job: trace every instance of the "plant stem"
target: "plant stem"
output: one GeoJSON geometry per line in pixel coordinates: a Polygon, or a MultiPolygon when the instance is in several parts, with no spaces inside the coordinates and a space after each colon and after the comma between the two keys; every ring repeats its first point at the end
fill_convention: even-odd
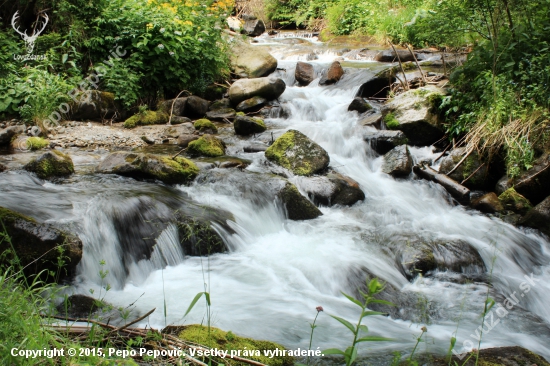
{"type": "MultiPolygon", "coordinates": [[[[309,351],[311,350],[313,335],[315,327],[316,320],[319,314],[319,311],[318,311],[311,326],[310,340],[309,345],[308,351],[309,351]]],[[[307,365],[309,365],[310,359],[310,353],[308,352],[307,365]]]]}

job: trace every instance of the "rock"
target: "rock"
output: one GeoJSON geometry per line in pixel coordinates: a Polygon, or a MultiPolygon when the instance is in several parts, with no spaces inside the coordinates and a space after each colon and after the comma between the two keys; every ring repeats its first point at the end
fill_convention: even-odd
{"type": "Polygon", "coordinates": [[[500,178],[496,184],[495,188],[495,192],[498,194],[502,194],[503,193],[510,188],[511,188],[509,176],[505,175],[504,176],[500,178]]]}
{"type": "Polygon", "coordinates": [[[462,159],[467,152],[466,148],[458,148],[453,150],[452,150],[450,154],[442,159],[440,165],[439,172],[448,176],[458,182],[461,182],[467,178],[471,177],[463,184],[470,189],[482,189],[487,188],[488,172],[487,164],[483,165],[476,151],[472,152],[460,166],[449,175],[448,174],[462,159]]]}
{"type": "Polygon", "coordinates": [[[173,125],[178,125],[186,123],[191,123],[192,121],[192,120],[186,117],[176,116],[172,116],[170,123],[173,125]]]}
{"type": "Polygon", "coordinates": [[[193,162],[184,158],[180,157],[173,159],[169,157],[150,154],[127,152],[115,152],[106,157],[97,168],[97,173],[108,174],[114,174],[131,177],[137,179],[157,179],[168,184],[183,184],[191,181],[198,175],[198,169],[193,162]]]}
{"type": "Polygon", "coordinates": [[[233,72],[242,78],[256,78],[266,76],[275,71],[277,67],[277,61],[273,56],[263,49],[251,46],[250,44],[240,41],[233,41],[231,44],[230,61],[233,72]]]}
{"type": "Polygon", "coordinates": [[[319,85],[329,85],[334,84],[339,81],[344,74],[344,71],[339,61],[334,61],[329,68],[326,74],[323,76],[321,78],[319,85]]]}
{"type": "Polygon", "coordinates": [[[527,198],[534,204],[538,204],[548,196],[550,195],[550,154],[548,153],[542,156],[534,162],[533,167],[522,174],[517,178],[511,181],[511,183],[517,192],[527,198]]]}
{"type": "Polygon", "coordinates": [[[521,215],[525,215],[533,206],[528,199],[516,192],[515,188],[509,188],[498,197],[499,201],[503,205],[504,209],[512,211],[521,215]]]}
{"type": "Polygon", "coordinates": [[[377,73],[372,79],[369,80],[360,87],[356,96],[356,97],[369,98],[387,98],[391,89],[391,85],[397,80],[396,78],[397,70],[390,68],[377,73]]]}
{"type": "MultiPolygon", "coordinates": [[[[57,229],[49,224],[38,223],[33,219],[10,210],[6,208],[0,207],[0,220],[5,227],[6,233],[10,236],[13,247],[23,267],[28,266],[24,269],[27,275],[37,275],[43,270],[53,271],[57,273],[62,277],[74,274],[77,265],[80,261],[82,256],[82,242],[75,236],[57,229]],[[58,258],[61,254],[65,258],[61,268],[58,268],[58,258]],[[57,250],[53,249],[57,247],[63,248],[62,254],[57,250]]],[[[2,261],[11,259],[6,256],[0,259],[2,261]]]]}
{"type": "Polygon", "coordinates": [[[286,85],[282,79],[276,78],[267,78],[245,79],[238,79],[229,89],[229,97],[233,105],[237,105],[243,101],[258,96],[270,100],[276,99],[286,90],[286,85]]]}
{"type": "Polygon", "coordinates": [[[222,253],[227,251],[227,246],[222,238],[209,221],[201,220],[197,220],[196,218],[182,217],[178,219],[177,225],[180,242],[185,255],[192,256],[208,256],[215,253],[222,253]]]}
{"type": "Polygon", "coordinates": [[[64,301],[59,304],[56,308],[58,312],[61,316],[73,318],[78,319],[88,319],[92,316],[95,316],[103,308],[110,306],[104,302],[85,295],[71,295],[64,301]]]}
{"type": "Polygon", "coordinates": [[[396,50],[397,52],[390,50],[384,50],[375,55],[374,61],[381,62],[399,62],[399,60],[402,62],[410,62],[415,61],[414,56],[407,50],[396,50]]]}
{"type": "Polygon", "coordinates": [[[287,183],[281,191],[279,192],[278,197],[281,201],[286,209],[287,215],[290,220],[308,220],[316,218],[322,215],[321,211],[312,203],[307,198],[303,196],[293,184],[287,183]]]}
{"type": "Polygon", "coordinates": [[[235,118],[236,114],[236,113],[235,109],[229,108],[222,108],[218,109],[212,110],[206,113],[206,118],[210,120],[220,121],[231,120],[235,118]]]}
{"type": "Polygon", "coordinates": [[[0,131],[0,146],[9,146],[13,138],[19,134],[23,133],[25,132],[25,128],[21,125],[16,125],[18,126],[11,126],[4,129],[0,131]]]}
{"type": "Polygon", "coordinates": [[[194,124],[194,128],[199,131],[202,132],[213,133],[217,133],[217,128],[210,120],[206,119],[198,119],[194,124]]]}
{"type": "Polygon", "coordinates": [[[246,153],[250,153],[263,152],[267,150],[268,146],[263,144],[255,143],[257,144],[251,144],[244,146],[243,151],[246,153]]]}
{"type": "Polygon", "coordinates": [[[328,153],[322,147],[311,140],[306,136],[300,132],[295,130],[289,130],[281,136],[266,150],[265,155],[267,159],[289,170],[294,174],[298,175],[307,176],[323,171],[328,167],[330,160],[328,153]]]}
{"type": "Polygon", "coordinates": [[[193,156],[201,156],[216,157],[225,155],[225,144],[220,140],[210,135],[204,135],[196,140],[189,143],[187,149],[187,153],[193,156]]]}
{"type": "MultiPolygon", "coordinates": [[[[515,366],[524,365],[535,366],[550,366],[550,363],[540,356],[524,348],[514,346],[516,347],[505,347],[481,349],[479,355],[479,366],[515,366]]],[[[454,354],[450,361],[452,365],[458,364],[465,366],[473,366],[477,363],[475,356],[470,358],[468,362],[464,362],[468,359],[468,354],[454,354]]],[[[450,363],[447,357],[442,359],[436,359],[430,362],[431,365],[436,366],[446,366],[450,363]]]]}
{"type": "Polygon", "coordinates": [[[158,110],[163,112],[169,115],[172,111],[172,120],[176,116],[182,117],[185,116],[185,112],[187,101],[187,97],[179,97],[181,98],[167,100],[159,103],[158,110]]]}
{"type": "Polygon", "coordinates": [[[205,116],[208,110],[209,106],[209,102],[206,100],[196,96],[189,96],[187,100],[185,111],[186,116],[192,118],[201,118],[205,116]]]}
{"type": "Polygon", "coordinates": [[[413,166],[413,171],[420,177],[424,179],[433,181],[441,185],[456,199],[460,202],[465,204],[470,202],[470,190],[464,186],[463,186],[449,177],[443,174],[441,174],[429,167],[423,164],[413,166]]]}
{"type": "Polygon", "coordinates": [[[35,173],[40,179],[48,179],[54,177],[63,177],[68,176],[74,173],[74,167],[72,159],[67,155],[55,150],[51,150],[33,159],[27,164],[24,167],[25,170],[35,173]]]}
{"type": "Polygon", "coordinates": [[[407,145],[401,145],[396,147],[384,155],[384,162],[382,166],[382,172],[391,175],[395,177],[404,177],[409,175],[412,171],[413,160],[407,145]]]}
{"type": "Polygon", "coordinates": [[[153,145],[155,144],[155,140],[152,138],[148,136],[144,136],[146,135],[142,136],[141,137],[141,138],[145,143],[149,145],[153,145]]]}
{"type": "Polygon", "coordinates": [[[0,163],[0,173],[1,173],[7,170],[7,167],[4,165],[0,163]]]}
{"type": "Polygon", "coordinates": [[[187,148],[190,142],[194,141],[199,139],[199,136],[191,134],[183,134],[178,137],[177,142],[178,145],[183,148],[187,148]]]}
{"type": "Polygon", "coordinates": [[[295,78],[297,82],[298,82],[300,86],[306,86],[310,84],[315,78],[315,74],[313,65],[303,62],[298,62],[296,66],[295,74],[295,78]]]}
{"type": "Polygon", "coordinates": [[[384,121],[388,128],[394,130],[400,130],[404,132],[411,145],[420,146],[427,146],[439,140],[444,134],[441,127],[438,114],[432,111],[432,105],[433,101],[442,96],[444,92],[432,86],[407,91],[395,97],[392,101],[385,105],[383,111],[384,121]]]}
{"type": "Polygon", "coordinates": [[[381,129],[382,125],[382,115],[379,113],[375,113],[368,115],[360,121],[359,120],[359,124],[365,127],[372,127],[376,129],[381,129]]]}
{"type": "Polygon", "coordinates": [[[115,97],[112,93],[94,90],[89,90],[76,96],[74,102],[71,107],[71,117],[73,120],[88,121],[88,120],[101,122],[104,120],[113,118],[117,112],[117,108],[115,104],[115,97]]]}
{"type": "Polygon", "coordinates": [[[231,16],[226,19],[229,29],[235,32],[240,33],[243,27],[243,22],[237,17],[231,16]]]}
{"type": "Polygon", "coordinates": [[[319,176],[308,178],[301,187],[315,204],[326,206],[340,205],[345,206],[351,206],[357,202],[365,199],[365,194],[360,188],[357,182],[350,178],[334,172],[329,174],[326,176],[319,176]]]}
{"type": "Polygon", "coordinates": [[[209,101],[215,101],[223,98],[227,91],[227,87],[218,85],[219,84],[209,84],[205,89],[201,96],[205,99],[209,101]]]}
{"type": "Polygon", "coordinates": [[[188,122],[183,124],[174,126],[170,126],[166,128],[162,131],[162,137],[174,138],[178,138],[180,135],[187,134],[191,134],[195,132],[195,128],[193,124],[194,123],[188,122]]]}
{"type": "Polygon", "coordinates": [[[265,25],[263,21],[259,19],[256,19],[252,20],[246,20],[244,23],[243,28],[241,32],[247,35],[252,37],[256,37],[262,35],[265,31],[266,30],[265,25]]]}
{"type": "Polygon", "coordinates": [[[526,226],[538,229],[550,237],[550,196],[549,196],[529,211],[525,216],[520,222],[520,224],[526,226]]]}
{"type": "Polygon", "coordinates": [[[223,98],[221,99],[216,101],[211,104],[209,108],[209,111],[217,110],[218,109],[231,108],[231,101],[227,98],[223,98]]]}
{"type": "Polygon", "coordinates": [[[369,143],[373,150],[380,154],[385,154],[397,146],[407,144],[408,141],[405,135],[402,131],[391,131],[387,130],[371,131],[370,129],[363,132],[363,139],[368,143],[369,143]]]}
{"type": "Polygon", "coordinates": [[[266,126],[263,120],[259,118],[244,116],[237,116],[234,122],[234,130],[237,135],[249,135],[266,131],[266,126]]]}
{"type": "Polygon", "coordinates": [[[503,211],[504,209],[503,205],[502,205],[497,196],[494,192],[490,192],[474,200],[473,200],[471,204],[473,208],[485,213],[489,213],[490,214],[503,211]]]}
{"type": "Polygon", "coordinates": [[[366,112],[372,109],[373,107],[366,101],[363,98],[359,97],[355,97],[351,103],[348,108],[348,111],[356,111],[361,114],[366,112]]]}
{"type": "Polygon", "coordinates": [[[235,109],[239,112],[257,112],[267,104],[267,99],[257,96],[256,96],[249,99],[243,101],[238,104],[235,109]]]}
{"type": "Polygon", "coordinates": [[[136,114],[125,121],[123,126],[126,128],[133,128],[137,126],[151,125],[156,124],[164,124],[168,123],[169,119],[169,115],[164,112],[160,111],[144,111],[146,112],[136,114]]]}

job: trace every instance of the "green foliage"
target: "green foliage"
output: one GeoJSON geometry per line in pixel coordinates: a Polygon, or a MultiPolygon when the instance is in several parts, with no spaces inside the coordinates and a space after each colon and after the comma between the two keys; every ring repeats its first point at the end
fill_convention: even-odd
{"type": "Polygon", "coordinates": [[[40,137],[31,137],[26,140],[27,147],[28,149],[33,150],[39,150],[49,146],[49,141],[40,137]]]}
{"type": "Polygon", "coordinates": [[[384,300],[375,299],[375,296],[379,294],[384,290],[384,286],[376,279],[372,279],[369,283],[367,280],[367,288],[368,292],[359,291],[363,297],[363,303],[357,300],[351,296],[344,293],[343,294],[347,299],[359,307],[361,311],[359,319],[356,325],[351,324],[350,322],[342,318],[332,315],[330,316],[339,322],[347,328],[354,336],[351,346],[345,350],[333,349],[328,349],[323,351],[323,354],[328,355],[335,354],[344,356],[345,361],[347,366],[353,365],[357,357],[357,345],[362,342],[385,341],[389,341],[392,339],[374,336],[366,336],[365,334],[369,332],[368,326],[361,324],[365,317],[379,315],[383,315],[383,313],[375,311],[368,310],[368,305],[375,303],[383,304],[393,306],[395,305],[384,300]]]}
{"type": "Polygon", "coordinates": [[[266,0],[266,11],[269,18],[273,20],[279,21],[282,25],[295,24],[299,26],[305,25],[312,26],[315,24],[315,20],[321,18],[325,17],[325,12],[328,6],[334,2],[334,0],[289,0],[285,1],[277,0],[266,0]]]}
{"type": "Polygon", "coordinates": [[[400,125],[399,121],[396,118],[393,113],[388,113],[384,118],[384,123],[386,124],[387,128],[391,130],[393,129],[397,129],[400,125]]]}

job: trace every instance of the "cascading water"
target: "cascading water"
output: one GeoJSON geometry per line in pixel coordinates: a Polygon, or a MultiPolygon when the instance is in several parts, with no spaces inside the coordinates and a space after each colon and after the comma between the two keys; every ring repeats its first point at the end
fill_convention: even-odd
{"type": "MultiPolygon", "coordinates": [[[[359,69],[347,68],[345,76],[337,85],[321,87],[316,79],[307,87],[293,87],[296,58],[284,59],[285,52],[278,46],[279,75],[288,85],[279,102],[290,117],[265,119],[270,130],[253,138],[259,141],[268,141],[290,128],[300,131],[319,144],[330,154],[331,168],[356,180],[367,198],[351,207],[322,207],[323,216],[311,221],[288,221],[280,204],[269,195],[269,168],[263,153],[243,154],[244,141],[223,130],[220,135],[228,142],[228,154],[253,161],[245,171],[214,169],[204,171],[191,186],[172,187],[120,177],[93,175],[78,175],[60,184],[45,183],[21,171],[0,174],[0,196],[5,206],[36,217],[70,227],[84,242],[84,255],[71,292],[89,294],[90,288],[99,291],[102,282],[98,275],[102,259],[110,273],[104,281],[113,286],[104,299],[118,306],[125,306],[137,299],[136,306],[140,312],[166,307],[166,317],[159,309],[148,318],[152,327],[203,322],[205,311],[197,306],[186,318],[184,313],[195,295],[206,287],[212,297],[212,325],[242,335],[279,342],[291,349],[309,346],[309,323],[314,318],[316,306],[322,305],[326,312],[355,322],[359,311],[340,292],[353,293],[366,276],[376,276],[394,288],[400,307],[393,317],[370,317],[366,322],[372,334],[395,339],[391,342],[363,343],[359,353],[373,355],[391,355],[392,351],[410,352],[422,326],[428,326],[426,350],[445,354],[456,330],[458,353],[464,344],[477,346],[476,331],[480,325],[487,287],[481,280],[491,282],[491,296],[499,303],[515,291],[519,297],[521,283],[532,274],[535,284],[499,322],[483,334],[483,347],[521,345],[550,359],[550,308],[550,265],[549,243],[536,233],[518,229],[501,221],[452,204],[444,190],[436,184],[414,179],[396,180],[380,172],[381,159],[364,142],[358,114],[346,110],[359,87],[382,66],[371,62],[359,69]],[[410,283],[387,250],[397,238],[411,238],[426,241],[462,241],[470,244],[482,258],[487,271],[472,278],[463,273],[438,272],[428,277],[418,276],[410,283]],[[227,242],[230,252],[207,257],[186,257],[178,244],[177,229],[172,225],[154,226],[155,219],[169,217],[176,209],[199,210],[201,204],[227,211],[234,217],[225,224],[229,227],[215,226],[227,242]]],[[[334,320],[321,313],[315,331],[314,348],[346,347],[351,341],[350,333],[334,320]]],[[[305,192],[310,180],[292,175],[289,180],[305,192]]],[[[417,159],[434,154],[430,148],[410,148],[417,159]]],[[[323,60],[313,61],[318,76],[329,65],[323,60]]]]}

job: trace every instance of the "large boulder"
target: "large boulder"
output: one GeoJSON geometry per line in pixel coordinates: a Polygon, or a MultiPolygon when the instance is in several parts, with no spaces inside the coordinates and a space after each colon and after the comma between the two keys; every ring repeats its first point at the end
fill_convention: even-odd
{"type": "Polygon", "coordinates": [[[187,102],[187,97],[181,97],[176,99],[172,99],[160,102],[158,106],[158,110],[162,111],[168,114],[172,113],[172,116],[178,116],[182,117],[185,116],[185,110],[187,102]]]}
{"type": "Polygon", "coordinates": [[[363,138],[371,147],[375,151],[380,154],[385,154],[397,146],[407,144],[408,140],[405,135],[402,131],[378,130],[366,129],[363,134],[363,138]]]}
{"type": "Polygon", "coordinates": [[[292,220],[307,220],[316,218],[322,215],[321,211],[312,203],[298,191],[295,185],[288,183],[280,191],[277,196],[285,207],[288,218],[292,220]]]}
{"type": "Polygon", "coordinates": [[[233,16],[226,18],[226,20],[227,24],[230,30],[234,31],[235,32],[240,33],[243,27],[243,23],[245,23],[237,17],[233,16]]]}
{"type": "Polygon", "coordinates": [[[520,224],[530,227],[538,229],[550,237],[550,195],[547,198],[530,210],[521,221],[520,224]]]}
{"type": "Polygon", "coordinates": [[[55,177],[63,177],[68,176],[74,173],[74,167],[73,162],[69,155],[60,152],[56,150],[51,150],[33,159],[23,167],[25,170],[35,173],[40,179],[47,179],[55,177]]]}
{"type": "Polygon", "coordinates": [[[379,98],[387,98],[391,89],[391,85],[397,80],[396,77],[397,70],[392,69],[394,68],[389,68],[378,73],[372,78],[366,82],[360,87],[356,96],[364,98],[370,98],[374,97],[379,98]]]}
{"type": "Polygon", "coordinates": [[[296,175],[309,176],[324,170],[328,167],[330,160],[328,153],[319,145],[300,132],[295,130],[289,130],[281,136],[266,150],[265,155],[267,159],[291,171],[296,175]]]}
{"type": "Polygon", "coordinates": [[[7,146],[11,143],[13,138],[19,134],[24,133],[26,128],[22,125],[18,125],[16,126],[11,126],[6,128],[2,130],[0,130],[0,146],[7,146]]]}
{"type": "Polygon", "coordinates": [[[384,121],[388,128],[394,130],[400,130],[404,132],[411,145],[422,146],[429,145],[439,140],[444,134],[442,127],[441,129],[438,113],[434,112],[433,102],[442,96],[443,92],[439,89],[430,86],[408,91],[397,96],[384,107],[383,111],[384,121]]]}
{"type": "Polygon", "coordinates": [[[181,245],[185,255],[192,256],[207,256],[216,253],[227,252],[227,247],[222,238],[209,221],[182,216],[177,219],[177,227],[181,245]]]}
{"type": "Polygon", "coordinates": [[[308,178],[301,186],[305,191],[313,202],[319,205],[328,206],[339,205],[346,206],[350,206],[365,199],[365,194],[360,188],[357,182],[350,178],[334,172],[329,174],[326,176],[319,176],[308,178]]]}
{"type": "MultiPolygon", "coordinates": [[[[550,363],[540,356],[524,348],[515,346],[513,347],[505,347],[482,349],[479,352],[479,366],[512,366],[525,365],[550,366],[550,363]]],[[[476,357],[469,357],[468,353],[458,354],[461,352],[461,346],[457,345],[455,348],[456,352],[449,361],[448,357],[440,359],[435,359],[429,363],[434,366],[446,366],[450,364],[454,365],[475,366],[477,363],[476,357]]]]}
{"type": "Polygon", "coordinates": [[[473,208],[485,213],[493,214],[499,212],[504,211],[504,207],[500,201],[499,201],[498,197],[494,192],[490,192],[478,198],[473,200],[471,204],[473,208]]]}
{"type": "Polygon", "coordinates": [[[548,196],[550,195],[550,154],[547,153],[535,161],[532,168],[528,170],[515,179],[510,181],[507,185],[513,186],[518,193],[524,196],[534,204],[538,204],[548,196]]]}
{"type": "Polygon", "coordinates": [[[200,118],[204,117],[207,112],[209,108],[209,103],[208,101],[197,96],[191,96],[187,98],[185,110],[185,116],[192,118],[200,118]]]}
{"type": "Polygon", "coordinates": [[[238,104],[235,109],[239,112],[257,112],[267,104],[267,99],[257,96],[256,96],[249,99],[243,101],[238,104]]]}
{"type": "Polygon", "coordinates": [[[391,175],[395,177],[404,177],[409,175],[412,171],[413,164],[413,160],[407,145],[401,145],[396,147],[384,155],[384,161],[382,167],[382,172],[391,175]]]}
{"type": "Polygon", "coordinates": [[[262,35],[265,31],[266,30],[264,22],[260,19],[251,19],[245,21],[241,32],[247,35],[252,37],[256,37],[262,35]]]}
{"type": "Polygon", "coordinates": [[[512,211],[521,215],[525,214],[533,207],[531,203],[528,199],[521,195],[513,188],[509,188],[497,197],[505,209],[512,211]]]}
{"type": "MultiPolygon", "coordinates": [[[[10,210],[6,208],[0,207],[0,222],[2,222],[11,240],[15,253],[19,259],[21,264],[25,269],[26,274],[37,274],[44,270],[53,271],[57,273],[62,277],[73,274],[82,256],[82,242],[75,236],[64,232],[55,228],[49,224],[39,223],[33,219],[10,210]],[[64,260],[59,262],[57,258],[61,258],[64,260]]],[[[8,255],[6,250],[6,255],[0,261],[4,261],[14,259],[13,255],[8,255]]]]}
{"type": "Polygon", "coordinates": [[[329,85],[337,83],[341,78],[344,74],[344,70],[341,65],[339,61],[334,61],[329,68],[326,73],[322,76],[320,81],[319,82],[320,85],[329,85]]]}
{"type": "Polygon", "coordinates": [[[295,78],[297,82],[298,82],[300,86],[306,86],[310,84],[315,78],[315,74],[313,65],[301,61],[297,63],[295,73],[295,78]]]}
{"type": "Polygon", "coordinates": [[[355,97],[348,107],[348,111],[356,111],[361,114],[373,109],[373,107],[368,102],[364,100],[364,98],[359,97],[355,97]]]}
{"type": "Polygon", "coordinates": [[[197,140],[201,137],[193,134],[181,134],[183,135],[179,135],[177,139],[177,145],[178,145],[183,148],[187,148],[190,142],[197,140]]]}
{"type": "Polygon", "coordinates": [[[407,50],[383,50],[376,54],[373,61],[382,62],[410,62],[415,61],[413,54],[407,50]]]}
{"type": "Polygon", "coordinates": [[[129,118],[124,122],[123,126],[126,128],[134,128],[138,126],[150,125],[159,124],[167,124],[169,120],[169,114],[162,111],[144,111],[133,116],[129,118]]]}
{"type": "Polygon", "coordinates": [[[229,89],[229,97],[233,105],[237,105],[243,101],[258,96],[270,100],[276,99],[286,90],[286,85],[282,79],[265,77],[266,78],[246,79],[238,79],[229,89]]]}
{"type": "Polygon", "coordinates": [[[217,128],[210,120],[206,119],[200,119],[196,121],[195,120],[194,127],[195,129],[201,132],[207,133],[214,134],[218,132],[217,128]]]}
{"type": "Polygon", "coordinates": [[[174,160],[169,157],[150,154],[127,152],[115,152],[106,157],[97,168],[97,173],[110,174],[114,174],[132,177],[136,179],[157,179],[168,184],[183,184],[192,181],[197,175],[199,170],[193,162],[181,157],[176,157],[174,160]]]}
{"type": "Polygon", "coordinates": [[[466,148],[459,148],[452,150],[450,154],[442,159],[439,170],[440,173],[445,174],[457,182],[461,182],[468,178],[470,178],[463,184],[470,189],[482,189],[487,187],[488,176],[489,172],[486,164],[482,163],[477,152],[473,151],[451,174],[449,174],[467,153],[466,148]]]}
{"type": "Polygon", "coordinates": [[[231,44],[230,60],[232,69],[235,74],[242,78],[256,78],[266,76],[275,71],[277,67],[277,61],[273,56],[263,49],[251,46],[250,44],[240,41],[233,41],[231,44]]]}
{"type": "Polygon", "coordinates": [[[225,155],[225,145],[223,141],[211,135],[204,135],[196,140],[189,143],[187,149],[187,153],[193,156],[199,156],[216,157],[225,155]]]}
{"type": "Polygon", "coordinates": [[[231,108],[217,108],[219,109],[214,109],[207,112],[206,113],[206,118],[210,120],[219,121],[225,121],[234,119],[236,115],[236,113],[235,109],[231,108]]]}
{"type": "Polygon", "coordinates": [[[267,128],[263,120],[259,118],[254,117],[242,116],[237,116],[234,122],[234,130],[237,135],[249,135],[264,132],[267,128]]]}
{"type": "Polygon", "coordinates": [[[114,98],[115,98],[114,94],[107,92],[92,90],[82,93],[75,97],[75,101],[71,107],[71,118],[74,120],[88,120],[101,122],[101,121],[115,117],[117,110],[114,98]]]}

